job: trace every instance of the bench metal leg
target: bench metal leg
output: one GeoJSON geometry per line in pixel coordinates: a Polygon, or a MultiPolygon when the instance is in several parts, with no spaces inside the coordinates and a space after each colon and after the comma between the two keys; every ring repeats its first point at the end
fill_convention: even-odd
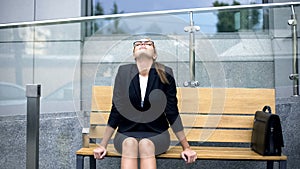
{"type": "Polygon", "coordinates": [[[279,161],[279,168],[282,169],[286,169],[287,167],[287,161],[279,161]]]}
{"type": "Polygon", "coordinates": [[[83,169],[84,167],[84,156],[80,155],[77,155],[76,158],[76,169],[83,169]]]}
{"type": "Polygon", "coordinates": [[[274,163],[274,161],[267,161],[267,169],[273,169],[274,163]]]}
{"type": "Polygon", "coordinates": [[[96,158],[95,160],[94,156],[89,156],[90,160],[90,169],[96,169],[96,158]]]}

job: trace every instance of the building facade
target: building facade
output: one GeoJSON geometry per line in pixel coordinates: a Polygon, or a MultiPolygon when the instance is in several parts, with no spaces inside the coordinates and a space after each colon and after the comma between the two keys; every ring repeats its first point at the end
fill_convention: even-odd
{"type": "MultiPolygon", "coordinates": [[[[32,0],[20,1],[22,0],[10,1],[1,0],[0,24],[27,22],[22,26],[0,27],[0,79],[2,96],[0,108],[1,150],[0,166],[4,166],[9,169],[26,167],[26,108],[25,85],[35,83],[42,85],[40,128],[40,151],[39,164],[41,168],[75,168],[75,151],[81,147],[81,130],[88,125],[88,113],[90,109],[91,85],[113,85],[116,71],[120,64],[133,62],[131,55],[132,51],[132,42],[137,38],[148,36],[154,40],[158,47],[159,61],[173,68],[178,87],[183,86],[184,82],[189,81],[189,54],[190,36],[188,32],[184,32],[184,28],[189,25],[189,12],[159,14],[155,15],[150,14],[119,17],[81,19],[77,21],[67,22],[64,18],[77,18],[93,15],[93,1],[89,0],[42,1],[32,0]],[[29,25],[31,21],[44,21],[44,23],[29,25]]],[[[220,11],[200,11],[193,14],[194,24],[200,26],[200,31],[194,33],[195,43],[195,79],[200,82],[200,87],[235,87],[258,88],[276,88],[276,112],[280,115],[283,127],[285,143],[284,153],[288,155],[288,168],[297,168],[300,160],[299,152],[300,148],[299,137],[300,102],[299,97],[293,97],[293,82],[288,78],[293,71],[293,45],[291,25],[287,25],[292,13],[291,6],[283,7],[259,8],[261,21],[268,26],[259,30],[240,30],[235,32],[217,33],[212,34],[201,31],[206,26],[201,20],[209,20],[213,14],[220,11]]],[[[229,162],[221,161],[211,162],[201,161],[191,167],[198,168],[234,168],[264,168],[266,164],[253,162],[229,162]]],[[[163,169],[163,166],[185,168],[184,162],[179,161],[158,160],[158,167],[163,169]]],[[[107,168],[119,168],[119,159],[110,159],[100,164],[107,168]]],[[[289,1],[273,0],[272,3],[281,3],[289,1]]],[[[296,6],[295,11],[299,16],[300,6],[296,6]]]]}

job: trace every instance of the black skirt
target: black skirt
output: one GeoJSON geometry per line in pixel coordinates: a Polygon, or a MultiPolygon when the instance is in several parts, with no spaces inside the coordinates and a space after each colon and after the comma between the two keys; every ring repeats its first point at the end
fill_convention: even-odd
{"type": "Polygon", "coordinates": [[[158,133],[150,132],[146,132],[139,131],[135,132],[129,132],[121,133],[117,132],[115,137],[114,140],[114,146],[117,151],[121,154],[122,154],[122,144],[125,139],[129,137],[132,137],[137,139],[137,141],[140,141],[142,139],[146,138],[152,141],[155,147],[155,155],[157,155],[161,154],[165,152],[169,149],[170,143],[170,135],[168,131],[166,131],[160,134],[158,133]]]}

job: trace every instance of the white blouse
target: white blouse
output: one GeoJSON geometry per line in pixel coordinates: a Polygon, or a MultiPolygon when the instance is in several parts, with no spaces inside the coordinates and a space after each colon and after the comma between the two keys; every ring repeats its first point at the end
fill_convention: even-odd
{"type": "Polygon", "coordinates": [[[143,106],[144,99],[146,91],[148,79],[148,76],[143,76],[139,75],[140,84],[140,88],[142,101],[141,105],[143,106]]]}

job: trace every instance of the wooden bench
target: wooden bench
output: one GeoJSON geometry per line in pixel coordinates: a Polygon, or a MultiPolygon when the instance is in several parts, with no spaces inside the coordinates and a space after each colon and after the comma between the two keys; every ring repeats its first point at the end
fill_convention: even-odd
{"type": "MultiPolygon", "coordinates": [[[[245,161],[267,161],[267,168],[273,168],[274,162],[279,162],[280,169],[286,168],[287,162],[287,156],[283,155],[279,156],[262,156],[252,151],[250,147],[254,115],[257,110],[261,110],[266,105],[270,105],[275,114],[275,89],[234,88],[177,88],[178,106],[185,129],[186,136],[191,145],[192,149],[196,151],[198,155],[198,160],[222,160],[245,161]]],[[[90,139],[101,139],[105,128],[111,106],[112,94],[112,86],[94,86],[92,90],[92,110],[90,114],[90,122],[89,135],[90,139]]],[[[82,169],[84,165],[84,157],[90,157],[90,168],[96,168],[96,161],[93,156],[93,150],[96,146],[95,143],[90,143],[88,148],[82,148],[76,152],[77,158],[77,168],[82,169]]],[[[163,158],[181,159],[180,154],[182,150],[181,146],[172,144],[169,150],[165,153],[156,157],[163,158]]],[[[113,144],[109,144],[107,157],[121,157],[114,149],[113,144]]],[[[172,143],[178,143],[175,134],[170,129],[172,143]]]]}

